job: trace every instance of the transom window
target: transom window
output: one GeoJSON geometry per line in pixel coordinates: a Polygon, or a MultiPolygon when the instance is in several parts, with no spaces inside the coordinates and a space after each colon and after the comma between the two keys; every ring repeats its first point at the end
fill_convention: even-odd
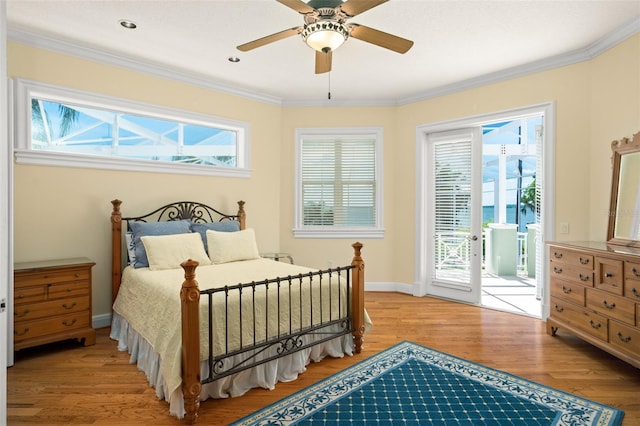
{"type": "Polygon", "coordinates": [[[19,128],[16,149],[17,162],[87,167],[120,168],[199,174],[248,176],[248,125],[215,117],[82,92],[17,79],[15,88],[18,124],[19,128]]]}
{"type": "Polygon", "coordinates": [[[330,238],[335,237],[383,237],[382,220],[382,181],[381,176],[382,128],[350,128],[348,129],[300,129],[296,131],[296,204],[294,235],[300,237],[330,238]]]}

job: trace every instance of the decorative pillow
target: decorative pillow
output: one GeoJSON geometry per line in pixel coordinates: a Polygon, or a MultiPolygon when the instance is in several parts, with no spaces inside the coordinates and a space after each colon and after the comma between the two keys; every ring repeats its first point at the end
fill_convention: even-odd
{"type": "Polygon", "coordinates": [[[175,234],[190,233],[189,224],[190,226],[190,220],[183,220],[181,221],[153,222],[132,221],[128,224],[132,232],[135,255],[135,263],[132,265],[136,268],[146,267],[149,266],[144,245],[141,240],[141,236],[147,236],[170,235],[175,234]]]}
{"type": "Polygon", "coordinates": [[[208,242],[209,256],[213,264],[216,264],[260,258],[255,238],[255,233],[253,229],[249,228],[235,232],[223,232],[208,230],[206,232],[208,242]]]}
{"type": "Polygon", "coordinates": [[[125,233],[125,243],[128,255],[128,260],[127,264],[133,266],[135,263],[136,258],[135,255],[135,247],[133,243],[133,233],[129,231],[125,233]]]}
{"type": "Polygon", "coordinates": [[[180,268],[181,263],[189,259],[197,261],[202,265],[209,265],[211,262],[206,253],[200,236],[196,233],[189,233],[185,234],[178,234],[155,236],[142,236],[141,240],[145,248],[148,259],[150,270],[156,270],[175,269],[180,268]]]}
{"type": "Polygon", "coordinates": [[[238,221],[221,221],[223,222],[201,223],[191,223],[191,231],[199,233],[201,235],[205,250],[208,254],[208,246],[206,234],[206,230],[212,230],[222,232],[235,232],[240,230],[240,225],[238,221]]]}

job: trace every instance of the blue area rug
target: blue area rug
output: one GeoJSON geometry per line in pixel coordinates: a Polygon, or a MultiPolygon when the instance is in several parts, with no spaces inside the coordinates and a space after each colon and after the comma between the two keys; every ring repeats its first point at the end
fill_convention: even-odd
{"type": "Polygon", "coordinates": [[[234,423],[233,425],[349,424],[354,425],[463,425],[467,426],[490,425],[534,426],[538,425],[597,426],[619,426],[624,415],[623,411],[526,380],[504,372],[486,367],[409,342],[404,341],[234,423]]]}

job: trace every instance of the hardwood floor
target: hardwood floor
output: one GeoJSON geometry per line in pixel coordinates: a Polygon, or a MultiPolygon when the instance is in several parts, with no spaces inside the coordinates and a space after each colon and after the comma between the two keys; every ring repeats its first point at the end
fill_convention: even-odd
{"type": "MultiPolygon", "coordinates": [[[[201,405],[198,425],[227,424],[403,340],[408,340],[606,404],[625,410],[624,426],[640,425],[640,375],[637,369],[560,330],[557,337],[546,336],[543,322],[533,318],[425,297],[421,298],[395,293],[366,293],[366,307],[374,323],[374,330],[366,335],[363,354],[341,359],[328,359],[311,365],[296,381],[278,384],[273,391],[255,389],[238,398],[205,401],[201,405]]],[[[98,329],[96,346],[84,347],[73,341],[63,342],[16,352],[16,364],[8,370],[8,425],[36,424],[139,425],[175,425],[183,423],[168,415],[168,403],[156,399],[154,389],[150,388],[143,373],[128,362],[128,354],[118,351],[115,342],[108,338],[109,329],[98,329]]]]}

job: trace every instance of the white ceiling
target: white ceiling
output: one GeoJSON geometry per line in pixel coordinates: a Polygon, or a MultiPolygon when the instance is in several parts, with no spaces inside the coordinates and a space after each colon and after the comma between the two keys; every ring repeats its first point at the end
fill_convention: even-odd
{"type": "Polygon", "coordinates": [[[316,75],[314,71],[314,53],[297,35],[247,52],[239,52],[235,46],[303,23],[302,15],[273,0],[7,0],[8,40],[76,52],[92,57],[175,75],[221,88],[285,104],[401,104],[489,82],[589,59],[640,30],[640,0],[570,0],[437,1],[392,0],[348,20],[413,40],[415,45],[404,55],[352,38],[333,53],[332,73],[316,75]],[[121,19],[133,20],[139,27],[128,31],[118,24],[121,19]],[[239,63],[228,62],[230,56],[241,58],[239,63]],[[329,83],[332,97],[328,102],[329,83]]]}

